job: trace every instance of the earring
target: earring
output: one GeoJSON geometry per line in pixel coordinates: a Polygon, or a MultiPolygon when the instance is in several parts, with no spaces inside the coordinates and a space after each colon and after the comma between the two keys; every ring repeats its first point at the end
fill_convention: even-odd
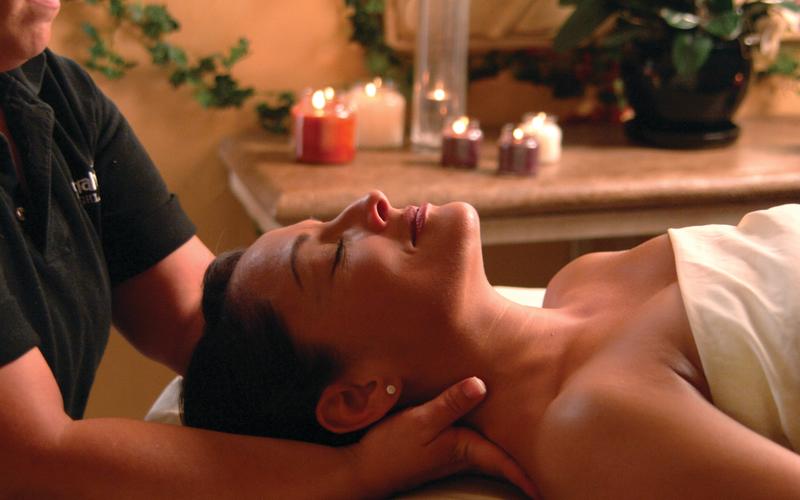
{"type": "Polygon", "coordinates": [[[395,394],[397,390],[395,386],[390,384],[386,386],[386,391],[388,395],[393,395],[395,394]]]}

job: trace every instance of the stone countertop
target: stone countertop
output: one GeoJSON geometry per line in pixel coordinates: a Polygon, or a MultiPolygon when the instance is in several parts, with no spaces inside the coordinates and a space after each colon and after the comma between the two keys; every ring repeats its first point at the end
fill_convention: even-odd
{"type": "Polygon", "coordinates": [[[727,147],[702,150],[668,150],[640,147],[627,142],[620,126],[579,125],[565,127],[562,159],[559,164],[541,165],[535,177],[500,176],[495,173],[497,150],[494,141],[484,141],[478,170],[464,170],[440,167],[438,153],[413,153],[407,150],[381,151],[359,151],[354,162],[343,166],[319,166],[299,164],[292,160],[287,139],[277,140],[257,131],[226,139],[219,149],[225,165],[232,170],[262,210],[278,224],[285,225],[313,216],[322,220],[330,219],[351,202],[372,189],[382,189],[395,207],[426,202],[440,204],[456,200],[470,202],[478,211],[483,219],[561,214],[581,214],[625,209],[676,208],[752,202],[768,205],[800,200],[800,117],[772,118],[752,118],[739,122],[742,130],[738,141],[727,147]]]}

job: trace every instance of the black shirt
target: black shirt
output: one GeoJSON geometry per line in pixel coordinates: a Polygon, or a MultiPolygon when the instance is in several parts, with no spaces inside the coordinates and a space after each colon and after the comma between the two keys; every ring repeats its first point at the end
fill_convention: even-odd
{"type": "Polygon", "coordinates": [[[47,51],[14,70],[0,74],[0,102],[11,134],[20,153],[24,184],[18,180],[8,142],[0,134],[0,367],[37,346],[41,350],[60,386],[66,412],[73,418],[82,417],[94,375],[108,339],[111,317],[111,291],[113,286],[149,268],[188,240],[195,231],[122,115],[76,63],[47,51]]]}

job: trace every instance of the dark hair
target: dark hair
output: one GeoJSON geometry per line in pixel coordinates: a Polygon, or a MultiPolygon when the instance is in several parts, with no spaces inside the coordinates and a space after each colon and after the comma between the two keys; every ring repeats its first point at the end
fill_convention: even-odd
{"type": "Polygon", "coordinates": [[[284,323],[269,302],[259,303],[254,300],[238,300],[234,304],[228,293],[228,284],[243,251],[239,250],[220,255],[212,262],[204,276],[202,308],[206,326],[192,356],[183,381],[181,407],[183,423],[188,426],[233,433],[299,440],[331,445],[344,445],[357,441],[363,433],[335,434],[325,429],[316,421],[315,407],[322,391],[341,369],[332,354],[318,349],[300,348],[294,344],[284,323]]]}

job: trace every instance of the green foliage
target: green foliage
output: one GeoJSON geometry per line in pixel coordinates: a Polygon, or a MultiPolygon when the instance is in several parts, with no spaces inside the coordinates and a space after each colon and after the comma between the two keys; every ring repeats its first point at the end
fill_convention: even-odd
{"type": "Polygon", "coordinates": [[[291,108],[295,102],[295,96],[292,92],[283,92],[270,94],[268,101],[259,103],[256,109],[261,127],[270,132],[278,134],[284,134],[288,133],[290,125],[289,121],[291,112],[291,108]]]}
{"type": "Polygon", "coordinates": [[[781,9],[800,10],[800,6],[792,0],[768,0],[747,2],[737,6],[733,0],[663,0],[659,1],[631,0],[561,0],[559,4],[575,6],[575,10],[562,26],[555,40],[556,47],[561,50],[574,49],[597,35],[598,28],[615,15],[622,20],[611,34],[603,34],[608,38],[614,38],[613,43],[606,43],[605,47],[618,48],[623,43],[634,42],[639,39],[670,38],[666,35],[669,30],[675,32],[672,49],[673,62],[680,74],[685,77],[697,72],[708,59],[714,39],[732,40],[757,30],[756,20],[768,14],[770,9],[781,9]]]}
{"type": "Polygon", "coordinates": [[[86,62],[86,66],[101,73],[111,79],[117,79],[123,76],[127,70],[135,66],[135,62],[126,60],[119,54],[113,50],[99,34],[95,27],[87,23],[82,23],[82,29],[89,38],[92,43],[89,48],[90,57],[86,62]]]}
{"type": "Polygon", "coordinates": [[[776,59],[765,72],[768,75],[779,75],[791,78],[800,81],[800,60],[794,55],[787,51],[781,51],[778,55],[776,59]]]}
{"type": "Polygon", "coordinates": [[[688,78],[697,73],[708,58],[713,45],[712,39],[707,35],[702,32],[683,32],[676,35],[672,48],[672,59],[678,75],[688,78]]]}
{"type": "Polygon", "coordinates": [[[230,73],[234,65],[248,54],[249,42],[242,38],[224,54],[219,53],[193,58],[189,57],[184,49],[165,40],[166,36],[180,29],[180,24],[163,5],[147,4],[126,0],[84,0],[88,4],[103,8],[113,22],[111,30],[105,34],[89,23],[83,23],[83,29],[92,43],[89,49],[89,57],[86,61],[86,66],[101,73],[110,78],[120,78],[137,63],[128,60],[113,50],[112,40],[119,28],[125,28],[138,38],[150,55],[152,63],[169,71],[169,82],[176,87],[186,85],[191,88],[195,98],[203,107],[211,108],[239,107],[255,93],[253,88],[240,86],[230,73]]]}
{"type": "Polygon", "coordinates": [[[350,12],[348,16],[352,29],[351,40],[360,44],[364,50],[365,63],[371,76],[384,78],[396,82],[401,90],[408,92],[413,76],[413,68],[412,61],[408,58],[404,58],[385,43],[384,34],[384,20],[385,4],[384,0],[344,0],[350,12]]]}
{"type": "Polygon", "coordinates": [[[574,48],[582,41],[590,37],[614,12],[613,8],[606,0],[562,0],[562,5],[575,5],[576,8],[572,14],[564,23],[561,27],[554,41],[554,48],[559,51],[563,51],[574,48]]]}

